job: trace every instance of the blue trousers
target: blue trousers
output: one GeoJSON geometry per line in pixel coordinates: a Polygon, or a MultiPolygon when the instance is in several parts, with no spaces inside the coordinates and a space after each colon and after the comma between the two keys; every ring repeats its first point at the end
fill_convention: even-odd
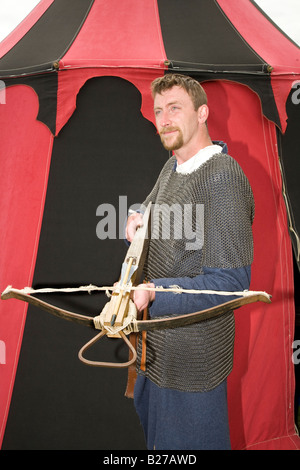
{"type": "Polygon", "coordinates": [[[134,393],[134,401],[136,410],[143,428],[148,449],[165,450],[227,450],[231,448],[230,443],[227,402],[227,381],[222,382],[219,386],[207,392],[185,392],[161,388],[156,385],[147,378],[139,375],[136,382],[134,393]]]}

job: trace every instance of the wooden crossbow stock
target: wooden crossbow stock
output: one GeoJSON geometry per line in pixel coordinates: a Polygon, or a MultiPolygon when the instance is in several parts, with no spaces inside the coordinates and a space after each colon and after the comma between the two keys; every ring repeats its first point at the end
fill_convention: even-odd
{"type": "Polygon", "coordinates": [[[181,327],[194,324],[226,313],[247,304],[259,301],[267,303],[271,303],[271,296],[264,292],[251,291],[235,292],[206,291],[181,289],[177,286],[172,286],[168,289],[159,287],[153,288],[146,286],[138,285],[141,277],[149,237],[147,237],[150,223],[151,204],[149,204],[143,217],[143,225],[137,229],[135,236],[127,252],[123,263],[119,282],[115,286],[99,287],[91,285],[77,288],[55,289],[35,289],[27,288],[20,290],[8,286],[2,294],[0,299],[4,300],[13,298],[21,300],[40,308],[54,315],[101,331],[80,349],[78,356],[81,361],[88,365],[103,367],[122,368],[131,366],[136,361],[137,355],[136,350],[127,337],[130,333],[181,327]],[[150,320],[138,320],[136,307],[130,297],[131,292],[138,289],[153,290],[160,292],[165,292],[199,294],[236,295],[238,298],[208,309],[188,314],[176,316],[172,315],[150,320]],[[83,315],[65,310],[36,298],[32,294],[37,294],[53,292],[64,292],[93,291],[95,290],[103,290],[112,292],[111,298],[99,315],[95,317],[83,315]],[[93,361],[86,359],[82,354],[105,335],[116,338],[122,338],[131,352],[131,357],[128,362],[120,363],[93,361]]]}

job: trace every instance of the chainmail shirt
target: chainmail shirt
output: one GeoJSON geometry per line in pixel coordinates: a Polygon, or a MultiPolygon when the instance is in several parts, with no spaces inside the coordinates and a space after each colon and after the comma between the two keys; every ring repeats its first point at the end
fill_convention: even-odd
{"type": "MultiPolygon", "coordinates": [[[[214,268],[219,272],[251,265],[253,257],[252,225],[254,214],[254,203],[252,191],[248,181],[240,166],[232,157],[222,152],[214,155],[191,174],[181,174],[174,171],[175,157],[171,157],[165,165],[151,193],[144,202],[145,207],[151,201],[153,205],[151,236],[145,270],[147,280],[166,278],[179,278],[185,276],[192,278],[203,275],[204,268],[214,268]]],[[[140,371],[141,343],[139,340],[137,369],[139,373],[144,374],[158,386],[182,391],[199,392],[210,390],[220,384],[232,370],[234,337],[235,330],[233,312],[229,312],[222,316],[185,327],[147,332],[147,350],[146,371],[140,371]]],[[[201,296],[199,296],[199,310],[201,310],[201,296]]],[[[170,301],[170,312],[173,305],[170,301]]]]}

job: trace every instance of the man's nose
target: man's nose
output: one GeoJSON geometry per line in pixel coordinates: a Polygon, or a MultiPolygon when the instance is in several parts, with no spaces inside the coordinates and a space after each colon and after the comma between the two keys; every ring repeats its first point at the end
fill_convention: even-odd
{"type": "Polygon", "coordinates": [[[170,126],[171,122],[170,116],[167,110],[163,112],[162,112],[161,116],[161,120],[160,123],[162,127],[166,127],[170,126]]]}

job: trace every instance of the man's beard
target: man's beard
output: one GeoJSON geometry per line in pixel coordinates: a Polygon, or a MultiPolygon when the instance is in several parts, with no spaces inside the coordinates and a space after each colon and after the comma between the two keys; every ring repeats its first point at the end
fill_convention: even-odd
{"type": "Polygon", "coordinates": [[[180,149],[183,145],[183,136],[181,130],[178,128],[167,128],[161,130],[160,135],[161,141],[163,145],[166,150],[171,151],[180,149]],[[174,130],[178,131],[178,133],[175,139],[169,145],[167,142],[164,138],[164,132],[169,132],[173,131],[174,130]]]}

